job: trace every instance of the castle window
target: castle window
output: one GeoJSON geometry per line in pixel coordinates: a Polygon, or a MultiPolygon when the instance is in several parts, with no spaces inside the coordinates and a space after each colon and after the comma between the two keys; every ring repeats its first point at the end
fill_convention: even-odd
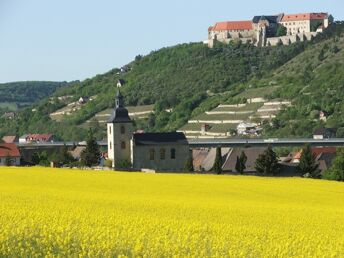
{"type": "Polygon", "coordinates": [[[176,159],[176,149],[172,148],[170,152],[171,156],[170,154],[171,158],[172,159],[176,159]]]}
{"type": "Polygon", "coordinates": [[[126,149],[126,144],[123,140],[121,143],[121,149],[126,149]]]}
{"type": "Polygon", "coordinates": [[[166,153],[165,149],[160,149],[160,158],[161,160],[165,160],[165,151],[166,153]]]}
{"type": "Polygon", "coordinates": [[[125,127],[123,126],[121,126],[121,130],[120,128],[121,134],[125,134],[125,127]]]}
{"type": "Polygon", "coordinates": [[[155,150],[154,149],[150,149],[149,153],[150,155],[150,160],[154,160],[155,158],[155,150]]]}

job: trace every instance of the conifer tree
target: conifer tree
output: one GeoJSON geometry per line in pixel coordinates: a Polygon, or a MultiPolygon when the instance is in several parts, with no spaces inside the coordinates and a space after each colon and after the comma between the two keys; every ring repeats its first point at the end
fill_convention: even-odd
{"type": "Polygon", "coordinates": [[[82,152],[81,157],[81,163],[86,166],[90,167],[95,165],[99,165],[101,154],[99,149],[99,145],[97,143],[96,139],[94,138],[92,130],[89,130],[87,141],[86,149],[82,152]]]}
{"type": "Polygon", "coordinates": [[[214,163],[213,168],[212,170],[217,174],[221,174],[222,172],[222,160],[221,149],[222,148],[218,147],[216,149],[216,155],[214,163]]]}
{"type": "Polygon", "coordinates": [[[258,173],[259,173],[263,175],[276,175],[279,171],[279,167],[277,154],[274,152],[271,146],[268,146],[268,147],[264,152],[263,154],[260,154],[256,161],[255,167],[258,173]]]}
{"type": "Polygon", "coordinates": [[[300,162],[297,168],[298,172],[303,176],[308,176],[312,178],[320,178],[321,176],[320,169],[319,171],[319,166],[316,161],[316,157],[314,156],[312,152],[311,147],[308,143],[303,149],[301,155],[300,162]]]}
{"type": "Polygon", "coordinates": [[[246,168],[247,157],[244,151],[242,151],[240,156],[237,156],[237,160],[236,163],[235,168],[238,173],[243,174],[243,173],[246,168]]]}

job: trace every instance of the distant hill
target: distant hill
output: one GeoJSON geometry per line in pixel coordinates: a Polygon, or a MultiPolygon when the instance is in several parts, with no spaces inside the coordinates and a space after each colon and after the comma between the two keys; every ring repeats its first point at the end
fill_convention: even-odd
{"type": "Polygon", "coordinates": [[[14,111],[22,107],[30,105],[51,95],[59,88],[66,85],[66,82],[59,82],[37,81],[24,81],[22,82],[18,82],[4,83],[0,84],[0,110],[9,110],[14,111]]]}
{"type": "MultiPolygon", "coordinates": [[[[128,106],[154,105],[155,114],[150,114],[148,119],[136,119],[136,127],[151,131],[171,131],[182,127],[189,119],[212,109],[221,103],[233,103],[244,102],[247,96],[254,97],[255,92],[266,92],[266,98],[281,98],[291,100],[295,106],[279,113],[272,126],[266,126],[264,131],[265,135],[295,135],[300,136],[309,135],[315,126],[323,125],[316,118],[316,112],[320,110],[326,111],[329,117],[326,126],[332,126],[332,122],[338,127],[344,126],[344,120],[333,118],[341,113],[344,102],[340,91],[343,84],[343,23],[337,23],[333,28],[310,42],[300,42],[287,46],[259,48],[238,42],[227,45],[218,44],[212,50],[200,43],[184,44],[155,51],[146,56],[137,56],[135,60],[121,69],[114,69],[106,73],[81,82],[74,82],[65,87],[58,88],[51,98],[47,98],[35,106],[35,111],[25,110],[13,121],[0,120],[1,125],[0,134],[13,133],[21,134],[27,132],[53,132],[61,139],[68,140],[82,139],[88,130],[84,122],[91,121],[97,114],[114,106],[114,96],[118,79],[124,84],[121,89],[128,106]],[[63,109],[70,103],[75,103],[81,96],[92,97],[92,101],[83,104],[68,115],[64,115],[56,121],[51,120],[50,114],[63,109]],[[273,87],[277,90],[272,91],[263,89],[273,87]]],[[[94,121],[88,125],[99,131],[98,138],[104,137],[103,125],[94,121]]]]}

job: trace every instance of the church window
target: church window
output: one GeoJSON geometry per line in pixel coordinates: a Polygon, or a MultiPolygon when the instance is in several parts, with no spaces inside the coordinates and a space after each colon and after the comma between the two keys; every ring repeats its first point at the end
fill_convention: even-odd
{"type": "Polygon", "coordinates": [[[176,159],[176,149],[172,148],[171,151],[171,159],[176,159]]]}
{"type": "Polygon", "coordinates": [[[150,149],[149,153],[150,155],[150,160],[154,160],[155,158],[155,150],[154,149],[150,149]]]}
{"type": "Polygon", "coordinates": [[[109,145],[111,151],[112,149],[112,142],[110,142],[110,147],[109,145]]]}
{"type": "Polygon", "coordinates": [[[125,127],[123,126],[121,126],[121,130],[120,128],[121,132],[121,134],[125,134],[125,127]]]}
{"type": "Polygon", "coordinates": [[[109,126],[109,133],[111,136],[112,132],[112,126],[109,126]]]}
{"type": "Polygon", "coordinates": [[[165,160],[165,151],[166,153],[165,149],[160,149],[160,158],[161,160],[165,160]]]}
{"type": "Polygon", "coordinates": [[[123,140],[121,143],[121,149],[126,149],[126,144],[123,140]]]}

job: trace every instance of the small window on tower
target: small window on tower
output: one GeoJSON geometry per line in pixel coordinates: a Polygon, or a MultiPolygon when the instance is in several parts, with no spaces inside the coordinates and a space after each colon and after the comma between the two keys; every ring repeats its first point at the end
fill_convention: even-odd
{"type": "Polygon", "coordinates": [[[121,149],[126,149],[126,144],[123,140],[121,143],[121,149]]]}
{"type": "Polygon", "coordinates": [[[121,134],[125,134],[125,127],[123,126],[121,126],[121,134]]]}
{"type": "Polygon", "coordinates": [[[150,160],[154,160],[155,158],[155,150],[154,149],[150,149],[149,153],[150,155],[150,160]]]}
{"type": "Polygon", "coordinates": [[[112,149],[112,142],[110,142],[110,147],[109,145],[111,151],[112,149]]]}

